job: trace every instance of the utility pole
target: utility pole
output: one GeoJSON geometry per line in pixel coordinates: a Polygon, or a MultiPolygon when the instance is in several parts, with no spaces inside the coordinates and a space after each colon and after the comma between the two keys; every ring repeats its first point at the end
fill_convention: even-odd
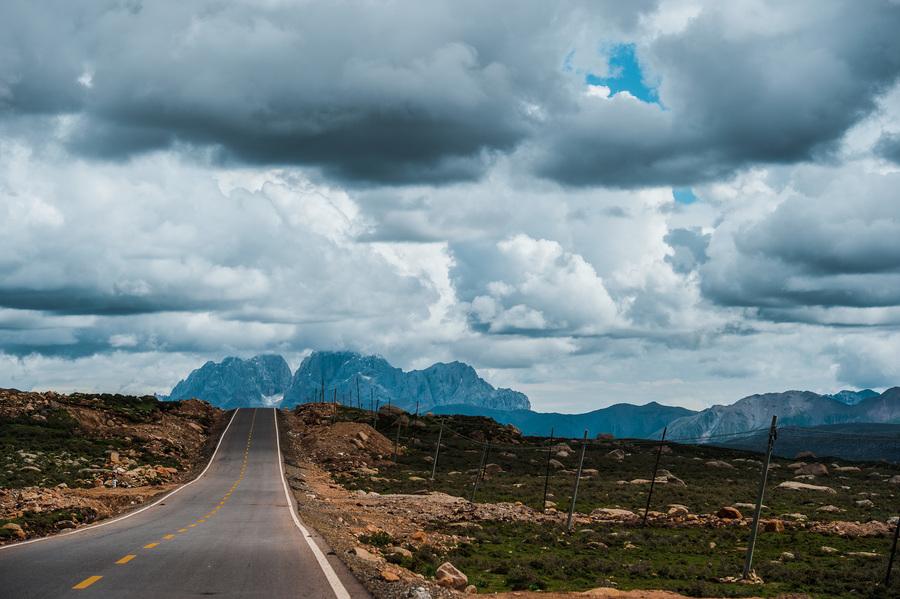
{"type": "Polygon", "coordinates": [[[745,580],[749,578],[750,574],[757,535],[764,494],[768,473],[771,455],[773,451],[775,441],[777,437],[777,416],[773,416],[769,432],[765,459],[762,466],[762,470],[757,498],[744,567],[742,577],[745,580]]]}
{"type": "Polygon", "coordinates": [[[550,439],[549,437],[550,444],[548,447],[545,475],[545,479],[543,497],[542,507],[541,511],[545,513],[548,493],[549,477],[550,472],[554,434],[554,428],[551,428],[550,439]]]}
{"type": "Polygon", "coordinates": [[[659,446],[656,457],[649,489],[646,506],[644,512],[642,522],[642,526],[646,526],[648,514],[650,508],[652,495],[654,488],[660,460],[667,429],[667,424],[662,433],[659,446]]]}
{"type": "Polygon", "coordinates": [[[574,513],[579,485],[582,472],[587,443],[587,429],[584,433],[581,453],[573,491],[572,499],[567,519],[566,530],[571,530],[573,522],[574,513]]]}
{"type": "Polygon", "coordinates": [[[435,450],[435,454],[433,462],[433,467],[431,477],[431,481],[435,481],[436,470],[438,462],[439,455],[444,425],[444,420],[442,417],[440,425],[439,433],[435,450]]]}
{"type": "Polygon", "coordinates": [[[357,374],[356,379],[357,401],[357,405],[358,409],[361,409],[361,401],[360,394],[359,381],[359,377],[357,374]]]}

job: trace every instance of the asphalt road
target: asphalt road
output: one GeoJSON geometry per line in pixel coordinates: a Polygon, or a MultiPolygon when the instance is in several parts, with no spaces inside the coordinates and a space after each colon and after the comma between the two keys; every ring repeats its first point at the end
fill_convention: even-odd
{"type": "Polygon", "coordinates": [[[239,409],[233,417],[206,472],[150,507],[102,525],[34,542],[9,546],[0,550],[0,596],[19,599],[72,597],[157,598],[216,597],[267,598],[316,597],[345,599],[370,596],[315,534],[307,531],[296,517],[292,496],[289,501],[282,473],[274,409],[239,409]]]}

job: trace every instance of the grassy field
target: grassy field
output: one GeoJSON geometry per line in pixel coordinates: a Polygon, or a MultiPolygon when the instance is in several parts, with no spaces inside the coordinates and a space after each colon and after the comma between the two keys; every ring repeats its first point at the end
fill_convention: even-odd
{"type": "MultiPolygon", "coordinates": [[[[581,527],[569,534],[558,526],[516,522],[481,522],[465,530],[468,540],[446,554],[436,555],[431,548],[416,548],[412,558],[392,557],[413,570],[429,576],[442,561],[449,560],[467,573],[480,592],[523,589],[582,590],[610,584],[622,589],[643,588],[668,589],[695,596],[775,596],[781,593],[806,593],[819,597],[900,596],[900,582],[888,592],[875,586],[883,577],[891,538],[845,538],[792,529],[782,533],[761,533],[753,569],[768,583],[759,587],[718,582],[719,577],[740,575],[749,531],[748,527],[679,527],[658,523],[647,528],[622,524],[581,527]]],[[[542,504],[548,440],[531,437],[520,441],[509,429],[483,418],[447,417],[435,481],[429,481],[440,420],[424,416],[418,425],[399,426],[401,451],[395,465],[388,455],[375,475],[356,472],[336,473],[337,479],[349,488],[384,493],[420,493],[431,489],[469,498],[484,448],[473,440],[491,439],[493,443],[486,461],[503,469],[479,483],[476,498],[480,502],[517,501],[539,508],[542,504]]],[[[860,467],[860,472],[834,472],[807,482],[834,488],[836,494],[776,489],[778,482],[795,479],[788,460],[776,459],[768,483],[763,518],[858,521],[885,520],[897,514],[899,485],[887,483],[886,477],[900,472],[896,466],[880,463],[836,463],[860,467]],[[819,511],[826,504],[843,511],[819,511]]],[[[736,450],[670,443],[671,452],[662,454],[660,466],[685,482],[686,487],[673,484],[656,485],[651,509],[665,511],[667,504],[686,504],[692,513],[714,513],[723,506],[754,502],[760,471],[760,455],[736,450]],[[732,468],[707,465],[712,460],[728,462],[732,468]]],[[[650,478],[658,444],[642,441],[609,439],[590,441],[583,468],[598,471],[580,482],[577,510],[585,514],[598,507],[617,507],[639,512],[645,505],[649,485],[619,482],[650,478]],[[606,455],[617,448],[626,453],[620,462],[606,455]]],[[[565,441],[573,450],[567,458],[552,456],[565,465],[565,471],[550,469],[549,494],[563,512],[569,507],[581,445],[570,439],[565,441]]],[[[380,415],[377,429],[393,441],[400,417],[380,415]]],[[[341,419],[371,419],[371,414],[343,408],[341,419]]],[[[436,531],[460,534],[459,528],[437,526],[436,531]]],[[[824,458],[817,460],[831,467],[835,460],[824,458]]],[[[741,508],[746,517],[753,510],[741,508]]]]}

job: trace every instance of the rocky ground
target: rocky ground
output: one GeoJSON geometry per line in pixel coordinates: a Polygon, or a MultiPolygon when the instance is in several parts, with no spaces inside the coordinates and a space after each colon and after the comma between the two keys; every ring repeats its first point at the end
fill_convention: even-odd
{"type": "Polygon", "coordinates": [[[159,402],[155,398],[112,395],[37,393],[3,389],[0,393],[0,543],[40,536],[85,525],[120,513],[138,505],[190,478],[211,453],[212,443],[225,424],[225,413],[201,401],[159,402]]]}
{"type": "MultiPolygon", "coordinates": [[[[739,571],[753,506],[736,501],[709,512],[696,513],[685,504],[667,503],[649,513],[650,527],[640,528],[641,511],[616,504],[584,510],[580,501],[572,537],[564,533],[565,514],[552,507],[544,513],[520,501],[470,502],[466,492],[433,491],[423,437],[427,437],[426,427],[407,415],[383,411],[377,427],[389,435],[398,421],[403,432],[396,465],[393,460],[394,440],[374,429],[369,415],[354,422],[333,422],[331,405],[307,405],[282,413],[289,478],[304,518],[315,527],[378,597],[419,597],[513,589],[509,596],[527,596],[529,587],[548,597],[559,574],[588,553],[598,557],[578,570],[596,570],[574,583],[575,588],[606,587],[589,591],[593,597],[682,597],[670,591],[620,590],[612,587],[657,586],[670,589],[689,588],[688,596],[806,596],[785,594],[816,585],[800,579],[815,570],[814,558],[838,579],[864,572],[866,577],[880,569],[895,520],[842,521],[840,517],[847,509],[812,500],[805,494],[831,495],[823,491],[781,487],[779,501],[795,501],[813,513],[787,512],[765,518],[758,567],[766,577],[785,578],[783,582],[752,587],[736,583],[721,573],[739,571]],[[690,579],[692,570],[699,581],[696,585],[663,580],[665,575],[690,579]],[[411,491],[395,493],[371,490],[394,485],[411,491]],[[407,466],[417,460],[425,467],[417,471],[407,466]],[[673,559],[681,565],[668,566],[673,559]]],[[[702,470],[739,470],[752,459],[725,451],[723,460],[702,459],[702,470]]],[[[788,480],[810,484],[805,476],[825,477],[809,456],[804,461],[777,466],[796,473],[788,480]]],[[[502,426],[506,453],[524,453],[529,442],[502,426]]],[[[682,488],[691,485],[663,468],[656,483],[682,488]]],[[[510,467],[496,464],[486,469],[486,486],[500,481],[510,467]]],[[[836,477],[868,475],[856,466],[831,465],[836,477]]],[[[444,463],[443,476],[470,480],[473,469],[456,471],[444,463]]],[[[603,458],[619,466],[631,452],[612,449],[603,458]]],[[[854,502],[876,497],[881,503],[888,493],[859,492],[854,502]]],[[[506,485],[521,484],[526,501],[524,478],[507,478],[506,485]]],[[[562,460],[573,451],[561,443],[557,453],[562,460]]],[[[890,485],[890,473],[877,475],[881,485],[890,485]]],[[[617,485],[643,485],[632,478],[617,485]]],[[[587,478],[599,476],[597,470],[582,472],[587,478]]],[[[542,471],[531,467],[533,477],[542,471]]]]}

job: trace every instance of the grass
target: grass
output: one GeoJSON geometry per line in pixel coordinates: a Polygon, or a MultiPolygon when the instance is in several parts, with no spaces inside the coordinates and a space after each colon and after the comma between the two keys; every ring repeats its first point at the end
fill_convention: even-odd
{"type": "MultiPolygon", "coordinates": [[[[621,589],[665,589],[693,596],[739,597],[752,595],[775,596],[782,593],[807,593],[815,596],[840,597],[870,596],[884,575],[884,560],[861,557],[843,557],[847,551],[871,551],[884,555],[889,548],[890,539],[849,539],[806,533],[767,534],[757,547],[755,569],[768,584],[757,586],[717,582],[722,577],[740,575],[746,544],[746,529],[647,529],[600,525],[581,528],[571,533],[553,527],[519,522],[483,522],[467,530],[467,539],[448,552],[438,555],[431,546],[417,549],[411,558],[392,556],[393,561],[429,577],[439,564],[448,560],[468,575],[480,592],[527,590],[574,591],[612,585],[621,589]],[[839,550],[833,554],[823,554],[822,545],[839,550]],[[795,559],[780,559],[784,552],[791,552],[795,559]]],[[[875,591],[875,597],[898,596],[900,581],[895,581],[889,592],[882,589],[875,591]]],[[[435,530],[459,533],[458,529],[441,530],[439,525],[435,530]]]]}
{"type": "Polygon", "coordinates": [[[21,517],[9,519],[0,519],[0,538],[13,538],[14,534],[9,530],[1,528],[8,523],[14,523],[19,525],[29,532],[32,536],[42,536],[59,529],[59,523],[68,521],[73,523],[82,524],[93,522],[98,514],[91,508],[70,508],[41,512],[26,511],[21,517]]]}

